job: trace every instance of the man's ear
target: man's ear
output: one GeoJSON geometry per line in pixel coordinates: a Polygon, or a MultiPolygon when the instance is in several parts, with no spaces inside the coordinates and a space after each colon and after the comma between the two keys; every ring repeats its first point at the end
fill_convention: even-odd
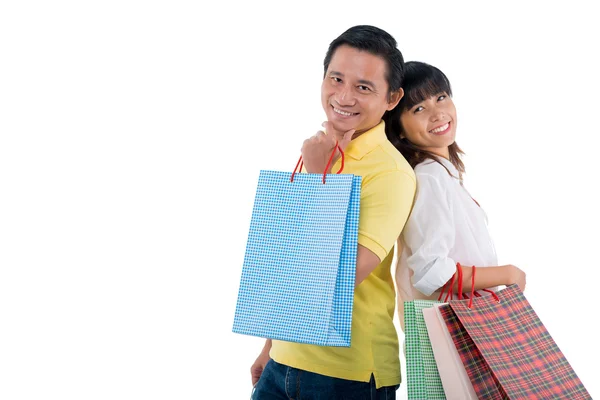
{"type": "Polygon", "coordinates": [[[401,88],[396,91],[390,93],[388,101],[388,105],[387,110],[389,111],[395,108],[404,95],[404,90],[401,88]]]}

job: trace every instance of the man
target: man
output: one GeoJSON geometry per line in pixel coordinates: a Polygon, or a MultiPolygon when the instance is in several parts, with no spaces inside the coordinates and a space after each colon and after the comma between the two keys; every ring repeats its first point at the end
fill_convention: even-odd
{"type": "MultiPolygon", "coordinates": [[[[345,154],[344,173],[363,176],[361,196],[355,293],[354,297],[351,347],[325,347],[272,340],[268,340],[251,369],[252,381],[256,385],[253,399],[310,399],[314,398],[347,399],[395,398],[395,392],[400,382],[400,368],[398,338],[393,322],[395,303],[395,291],[390,269],[393,256],[393,247],[410,213],[416,186],[413,170],[401,155],[387,139],[382,118],[385,112],[393,109],[403,96],[402,85],[404,62],[394,38],[384,31],[373,26],[354,26],[331,42],[324,61],[325,72],[321,90],[322,104],[328,120],[322,124],[325,129],[305,141],[301,151],[306,172],[323,174],[337,141],[345,154]]],[[[339,170],[339,152],[335,164],[328,170],[339,170]]]]}

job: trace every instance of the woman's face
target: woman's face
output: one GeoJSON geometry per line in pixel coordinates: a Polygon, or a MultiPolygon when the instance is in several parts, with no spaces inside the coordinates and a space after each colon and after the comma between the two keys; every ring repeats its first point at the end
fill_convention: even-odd
{"type": "Polygon", "coordinates": [[[412,143],[421,149],[426,150],[443,157],[449,158],[448,147],[455,141],[456,125],[456,110],[453,102],[450,96],[445,93],[441,93],[427,99],[408,110],[402,112],[400,119],[403,130],[400,137],[405,137],[412,143]]]}

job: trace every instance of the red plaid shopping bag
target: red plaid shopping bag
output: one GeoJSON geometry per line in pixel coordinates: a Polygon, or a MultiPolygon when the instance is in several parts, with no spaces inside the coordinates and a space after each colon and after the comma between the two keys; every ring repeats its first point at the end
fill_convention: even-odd
{"type": "Polygon", "coordinates": [[[592,399],[574,371],[517,285],[512,285],[492,296],[477,297],[466,300],[451,300],[447,305],[441,306],[440,310],[478,397],[488,399],[592,399]]]}

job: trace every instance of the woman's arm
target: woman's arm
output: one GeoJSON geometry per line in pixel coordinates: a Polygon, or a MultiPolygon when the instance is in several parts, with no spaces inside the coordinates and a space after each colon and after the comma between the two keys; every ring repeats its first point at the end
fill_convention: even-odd
{"type": "MultiPolygon", "coordinates": [[[[522,291],[525,291],[526,281],[526,274],[516,266],[512,265],[505,265],[503,266],[496,266],[481,268],[476,268],[476,270],[474,290],[478,290],[503,285],[517,284],[522,291]]],[[[469,293],[472,289],[472,281],[473,267],[469,267],[461,266],[462,270],[462,293],[469,293]]],[[[456,278],[453,288],[453,292],[457,294],[458,288],[458,281],[456,278]]]]}
{"type": "MultiPolygon", "coordinates": [[[[418,191],[412,211],[403,233],[404,241],[411,254],[407,259],[408,266],[413,272],[413,286],[427,296],[445,286],[452,278],[456,271],[456,261],[448,256],[456,244],[455,232],[458,221],[454,221],[452,198],[447,191],[443,181],[432,175],[420,174],[416,176],[418,181],[418,191]]],[[[501,266],[479,266],[484,268],[476,268],[475,290],[516,283],[523,291],[525,287],[525,273],[512,264],[501,266]]],[[[462,285],[464,293],[471,291],[472,267],[463,267],[463,274],[462,285]]],[[[454,291],[458,291],[458,282],[455,278],[454,291]]]]}
{"type": "Polygon", "coordinates": [[[409,255],[406,259],[407,265],[412,271],[412,285],[422,293],[429,296],[447,283],[456,271],[456,261],[448,257],[455,245],[455,224],[450,197],[442,182],[435,176],[427,174],[417,174],[417,192],[411,213],[402,233],[405,247],[402,251],[407,251],[409,255]]]}

